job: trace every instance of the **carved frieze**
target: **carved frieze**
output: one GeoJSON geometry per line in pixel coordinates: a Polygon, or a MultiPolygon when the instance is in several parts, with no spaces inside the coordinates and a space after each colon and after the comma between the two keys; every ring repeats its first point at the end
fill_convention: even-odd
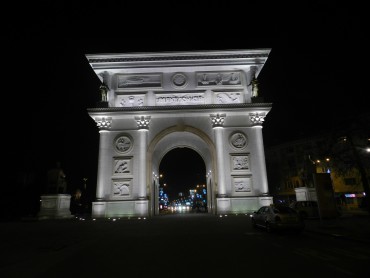
{"type": "Polygon", "coordinates": [[[204,72],[200,73],[197,73],[197,84],[199,87],[206,86],[221,86],[219,85],[226,86],[240,86],[241,84],[241,76],[240,72],[204,72]]]}
{"type": "Polygon", "coordinates": [[[205,100],[204,93],[190,92],[189,93],[185,93],[161,94],[156,94],[155,99],[157,107],[158,106],[162,106],[181,105],[197,105],[204,104],[205,100]]]}
{"type": "Polygon", "coordinates": [[[162,75],[160,74],[138,74],[136,75],[118,75],[117,78],[117,87],[118,89],[122,89],[149,88],[158,88],[162,87],[162,75]]]}

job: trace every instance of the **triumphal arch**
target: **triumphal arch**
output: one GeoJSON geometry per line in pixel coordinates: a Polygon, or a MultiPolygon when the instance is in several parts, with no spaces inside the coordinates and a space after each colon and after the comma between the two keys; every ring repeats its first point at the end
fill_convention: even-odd
{"type": "Polygon", "coordinates": [[[101,81],[101,101],[97,108],[88,108],[88,113],[98,126],[100,137],[96,200],[92,205],[92,217],[140,217],[156,215],[157,203],[156,189],[159,183],[159,164],[166,153],[175,148],[186,147],[193,149],[203,158],[206,167],[208,208],[209,213],[217,214],[236,213],[249,213],[264,205],[272,203],[272,197],[269,196],[262,131],[263,122],[272,105],[264,102],[258,94],[257,79],[270,53],[270,49],[173,52],[147,53],[105,54],[86,55],[88,62],[101,81]]]}

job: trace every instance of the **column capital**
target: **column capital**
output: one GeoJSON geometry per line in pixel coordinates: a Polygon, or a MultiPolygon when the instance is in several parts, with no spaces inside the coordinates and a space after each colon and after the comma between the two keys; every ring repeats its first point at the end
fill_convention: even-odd
{"type": "Polygon", "coordinates": [[[137,123],[138,129],[140,130],[144,129],[147,130],[149,129],[149,125],[151,118],[150,116],[137,116],[136,115],[135,120],[137,123]]]}
{"type": "Polygon", "coordinates": [[[112,120],[112,118],[110,117],[97,117],[94,119],[96,123],[98,128],[101,130],[107,130],[111,128],[112,120]]]}
{"type": "Polygon", "coordinates": [[[224,121],[226,117],[226,114],[220,114],[216,113],[218,114],[210,114],[210,117],[212,122],[212,126],[213,128],[218,127],[223,127],[224,121]]]}
{"type": "Polygon", "coordinates": [[[249,113],[249,117],[251,122],[253,126],[258,126],[263,124],[266,114],[264,113],[249,113]]]}

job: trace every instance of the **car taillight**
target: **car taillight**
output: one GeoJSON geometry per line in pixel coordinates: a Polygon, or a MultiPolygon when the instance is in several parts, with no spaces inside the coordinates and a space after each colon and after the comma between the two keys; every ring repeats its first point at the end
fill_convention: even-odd
{"type": "Polygon", "coordinates": [[[275,221],[277,222],[281,222],[281,218],[279,216],[275,216],[275,221]]]}

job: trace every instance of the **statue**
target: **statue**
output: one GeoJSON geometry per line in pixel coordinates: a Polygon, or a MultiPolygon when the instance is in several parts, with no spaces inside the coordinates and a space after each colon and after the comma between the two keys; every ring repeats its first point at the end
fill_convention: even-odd
{"type": "Polygon", "coordinates": [[[252,85],[252,97],[258,97],[258,81],[256,77],[254,76],[250,84],[248,85],[252,85]]]}
{"type": "Polygon", "coordinates": [[[107,93],[109,89],[104,83],[102,83],[99,88],[100,89],[101,97],[101,102],[107,102],[107,93]]]}
{"type": "Polygon", "coordinates": [[[67,189],[66,175],[61,167],[61,166],[60,162],[56,162],[56,167],[48,171],[47,176],[47,193],[58,194],[62,194],[66,193],[67,189]]]}

